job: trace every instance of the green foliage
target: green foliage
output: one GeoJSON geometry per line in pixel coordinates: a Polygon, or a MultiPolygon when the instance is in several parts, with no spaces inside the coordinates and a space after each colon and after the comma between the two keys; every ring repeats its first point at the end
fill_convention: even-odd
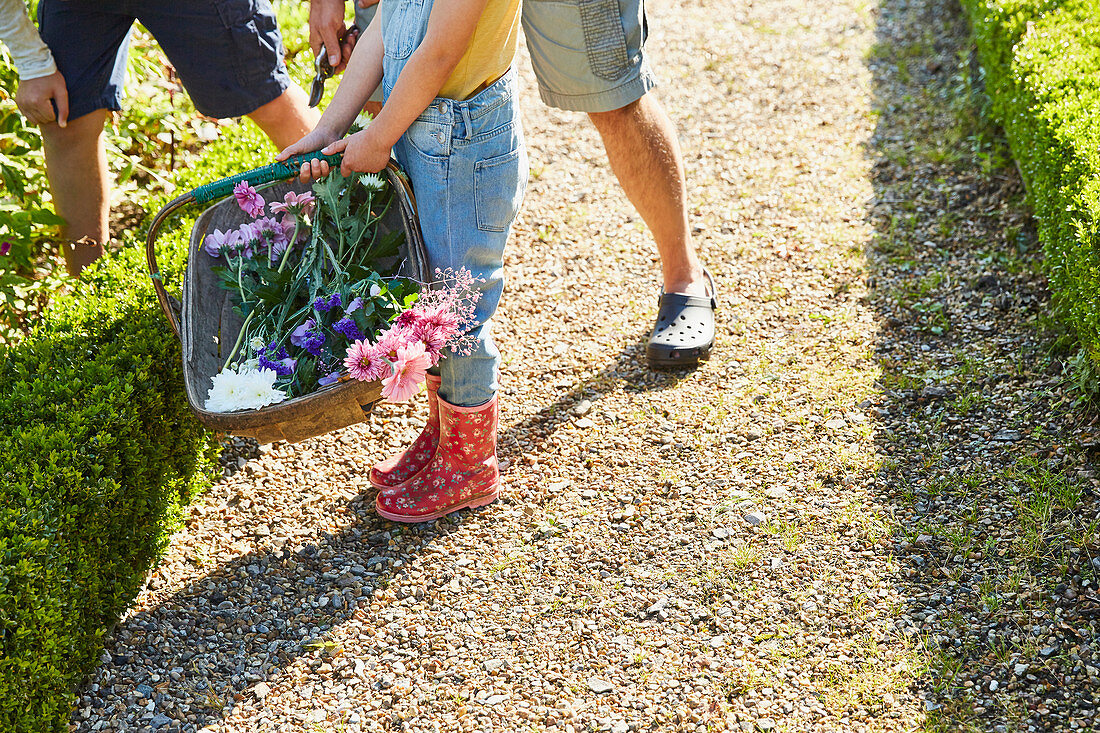
{"type": "Polygon", "coordinates": [[[130,603],[168,539],[178,504],[188,499],[207,475],[212,443],[189,414],[183,392],[178,344],[165,327],[142,268],[140,252],[131,249],[97,267],[73,295],[56,299],[46,323],[24,342],[10,349],[0,362],[5,388],[0,395],[0,710],[0,729],[7,731],[66,730],[74,683],[95,666],[104,630],[130,603]]]}
{"type": "MultiPolygon", "coordinates": [[[[48,302],[49,294],[58,287],[60,278],[49,264],[49,254],[42,242],[56,238],[59,224],[63,223],[44,202],[49,190],[43,170],[40,135],[37,128],[26,124],[12,100],[0,94],[0,181],[4,185],[0,198],[0,325],[0,344],[12,341],[16,335],[26,332],[48,302]]],[[[5,54],[0,56],[0,89],[16,89],[17,81],[14,68],[5,54]]]]}
{"type": "MultiPolygon", "coordinates": [[[[75,688],[96,665],[106,629],[131,603],[178,523],[179,507],[208,482],[216,445],[191,416],[183,392],[179,347],[157,306],[140,247],[140,221],[178,192],[272,161],[275,150],[253,124],[226,124],[197,117],[159,51],[140,31],[132,40],[126,110],[108,123],[107,148],[116,191],[127,204],[113,212],[116,244],[122,248],[87,271],[79,284],[56,276],[58,221],[51,213],[37,128],[25,125],[10,97],[17,85],[9,58],[0,54],[0,240],[13,242],[6,256],[0,255],[0,487],[0,731],[7,733],[60,733],[67,730],[75,688]],[[200,149],[200,143],[221,131],[221,139],[200,149]]],[[[178,290],[186,244],[195,211],[173,222],[160,239],[157,253],[166,286],[178,290]]],[[[308,72],[303,5],[278,2],[280,20],[290,16],[296,25],[287,40],[292,71],[301,80],[308,72]]]]}
{"type": "MultiPolygon", "coordinates": [[[[0,729],[6,733],[40,733],[67,730],[74,688],[97,663],[106,629],[132,601],[177,524],[178,507],[208,482],[216,444],[191,416],[183,390],[179,348],[159,310],[145,266],[143,249],[129,246],[89,268],[71,293],[57,295],[31,335],[0,354],[0,377],[6,387],[0,395],[0,729]]],[[[166,203],[169,190],[189,189],[271,159],[272,146],[251,124],[224,127],[224,137],[203,150],[203,166],[178,170],[169,186],[147,202],[152,211],[166,203]]],[[[198,210],[174,220],[159,239],[157,254],[166,283],[172,288],[182,275],[188,234],[198,210]]]]}
{"type": "Polygon", "coordinates": [[[1025,181],[1037,221],[1056,310],[1076,336],[1084,357],[1078,363],[1091,363],[1093,368],[1078,373],[1096,373],[1100,364],[1100,145],[1100,7],[1098,0],[962,0],[971,20],[995,118],[1002,124],[1025,181]]]}

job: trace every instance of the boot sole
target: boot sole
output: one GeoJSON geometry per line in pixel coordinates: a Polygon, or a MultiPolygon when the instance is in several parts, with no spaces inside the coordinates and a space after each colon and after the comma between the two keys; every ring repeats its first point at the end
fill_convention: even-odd
{"type": "Polygon", "coordinates": [[[376,500],[376,512],[382,517],[392,521],[403,523],[419,523],[435,520],[465,508],[475,508],[487,505],[499,499],[499,486],[490,493],[461,502],[429,514],[412,516],[392,513],[379,507],[376,500]]]}

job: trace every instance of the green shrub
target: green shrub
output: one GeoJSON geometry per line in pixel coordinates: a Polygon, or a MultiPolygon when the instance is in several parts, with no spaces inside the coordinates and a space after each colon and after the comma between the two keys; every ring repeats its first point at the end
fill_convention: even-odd
{"type": "MultiPolygon", "coordinates": [[[[105,630],[131,603],[175,526],[178,507],[206,482],[216,445],[192,417],[183,392],[179,346],[160,312],[147,275],[143,248],[131,246],[91,268],[73,294],[56,298],[41,325],[26,339],[0,355],[0,620],[0,730],[9,733],[66,731],[75,687],[96,664],[105,630]]],[[[205,150],[203,165],[179,172],[174,183],[180,191],[270,160],[274,150],[253,127],[228,127],[223,138],[205,150]]],[[[177,282],[183,264],[186,235],[197,211],[192,211],[160,239],[158,257],[168,283],[177,282]]]]}
{"type": "Polygon", "coordinates": [[[1100,0],[962,0],[971,22],[994,113],[1005,132],[1026,184],[1044,248],[1046,268],[1057,313],[1070,327],[1093,364],[1100,365],[1100,254],[1097,250],[1100,215],[1100,73],[1100,0]]]}
{"type": "MultiPolygon", "coordinates": [[[[0,157],[5,191],[0,196],[0,240],[22,236],[15,256],[0,261],[0,733],[59,733],[68,729],[75,688],[96,665],[106,631],[133,600],[178,523],[179,507],[208,482],[217,444],[192,417],[183,391],[179,346],[161,314],[147,276],[142,231],[124,234],[124,249],[88,269],[72,293],[49,298],[57,283],[43,282],[43,272],[53,264],[40,248],[57,224],[47,213],[38,134],[18,117],[13,103],[0,92],[0,157]],[[16,288],[28,288],[44,297],[30,304],[16,288]],[[17,338],[29,323],[35,326],[24,339],[17,338]]],[[[138,211],[154,212],[177,192],[271,162],[276,151],[251,123],[223,126],[220,139],[196,152],[196,133],[211,122],[198,119],[187,105],[163,107],[163,95],[151,106],[143,98],[130,105],[108,130],[109,157],[117,187],[138,211]],[[165,170],[174,154],[177,170],[165,170]]],[[[157,253],[166,286],[177,291],[185,255],[185,240],[197,211],[176,219],[161,238],[157,253]]],[[[292,72],[301,82],[311,73],[304,30],[307,7],[279,1],[280,22],[286,29],[292,72]]],[[[153,64],[141,51],[148,42],[138,35],[131,65],[153,64]]],[[[10,64],[0,54],[0,83],[14,90],[10,64]]],[[[170,75],[155,83],[171,86],[170,75]]]]}

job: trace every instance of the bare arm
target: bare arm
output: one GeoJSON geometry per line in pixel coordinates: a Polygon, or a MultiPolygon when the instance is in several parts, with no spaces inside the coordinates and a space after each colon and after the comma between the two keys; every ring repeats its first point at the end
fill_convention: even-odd
{"type": "MultiPolygon", "coordinates": [[[[300,140],[282,151],[276,156],[276,160],[283,160],[294,154],[310,152],[320,149],[340,139],[348,130],[370,95],[381,81],[383,52],[380,20],[376,17],[360,38],[349,61],[347,69],[331,102],[324,111],[315,129],[300,140]]],[[[329,169],[327,163],[313,161],[309,171],[304,165],[301,177],[302,182],[325,175],[329,169]]]]}
{"type": "Polygon", "coordinates": [[[68,111],[67,87],[63,76],[59,73],[49,50],[43,42],[27,13],[27,7],[23,0],[0,0],[0,40],[8,46],[19,73],[20,80],[15,99],[18,108],[30,122],[42,125],[56,121],[62,127],[66,126],[68,111]]]}
{"type": "Polygon", "coordinates": [[[406,63],[382,109],[367,129],[324,148],[325,153],[344,151],[342,172],[346,175],[353,171],[377,172],[389,161],[390,151],[401,136],[437,95],[468,47],[487,0],[435,0],[424,39],[406,63]]]}

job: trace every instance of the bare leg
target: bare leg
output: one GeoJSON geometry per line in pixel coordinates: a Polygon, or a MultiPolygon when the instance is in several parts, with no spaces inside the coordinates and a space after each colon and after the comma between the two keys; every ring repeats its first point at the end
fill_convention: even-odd
{"type": "Polygon", "coordinates": [[[601,136],[612,168],[624,191],[652,232],[662,262],[663,284],[666,292],[708,296],[705,276],[692,244],[687,215],[685,180],[681,154],[674,127],[657,100],[649,94],[619,110],[589,114],[590,118],[601,136]]]}
{"type": "Polygon", "coordinates": [[[67,241],[63,247],[66,267],[71,275],[78,276],[84,268],[102,256],[108,236],[108,195],[107,164],[103,138],[107,110],[97,110],[69,122],[64,129],[53,123],[41,125],[48,176],[56,212],[68,221],[61,231],[67,241]]]}
{"type": "Polygon", "coordinates": [[[320,112],[308,107],[308,97],[297,85],[290,87],[274,100],[260,107],[248,115],[268,136],[280,150],[297,141],[314,128],[320,117],[320,112]]]}

